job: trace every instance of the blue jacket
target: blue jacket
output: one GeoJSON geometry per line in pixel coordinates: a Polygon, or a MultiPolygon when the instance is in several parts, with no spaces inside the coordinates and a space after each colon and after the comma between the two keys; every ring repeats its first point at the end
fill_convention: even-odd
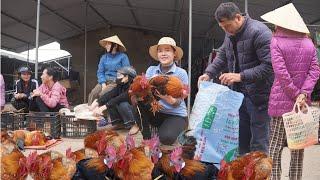
{"type": "Polygon", "coordinates": [[[268,102],[270,91],[273,81],[273,70],[271,62],[270,49],[270,45],[272,34],[269,28],[262,23],[249,17],[245,17],[245,22],[241,30],[234,36],[226,34],[224,42],[218,55],[213,62],[209,64],[205,72],[212,78],[227,67],[230,72],[235,72],[237,63],[235,58],[236,54],[238,58],[238,70],[241,76],[242,82],[238,85],[241,87],[241,91],[245,96],[250,98],[254,104],[259,109],[267,109],[268,102]],[[236,48],[237,52],[234,52],[232,38],[236,38],[236,48]]]}
{"type": "Polygon", "coordinates": [[[114,81],[116,80],[117,70],[123,67],[130,66],[130,63],[128,57],[125,53],[119,52],[115,53],[117,54],[113,54],[107,53],[101,56],[100,61],[98,67],[97,73],[98,83],[101,84],[105,83],[107,81],[114,81]]]}

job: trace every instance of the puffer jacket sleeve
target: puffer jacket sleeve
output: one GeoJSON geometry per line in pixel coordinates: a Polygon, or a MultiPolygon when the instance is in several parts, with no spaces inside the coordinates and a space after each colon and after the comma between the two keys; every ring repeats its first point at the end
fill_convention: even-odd
{"type": "Polygon", "coordinates": [[[105,60],[104,54],[102,57],[101,55],[100,61],[98,67],[97,73],[98,83],[101,84],[105,83],[106,81],[105,73],[104,62],[104,58],[105,60]]]}
{"type": "Polygon", "coordinates": [[[216,76],[223,70],[227,67],[227,61],[225,49],[225,41],[219,50],[219,53],[218,53],[216,58],[214,59],[212,63],[208,65],[205,71],[205,73],[209,75],[210,78],[214,78],[216,76]]]}
{"type": "Polygon", "coordinates": [[[318,63],[317,52],[315,48],[314,47],[314,51],[310,65],[309,71],[306,80],[304,82],[302,87],[301,90],[302,93],[306,93],[308,97],[311,97],[311,94],[316,83],[319,78],[320,72],[319,64],[318,63]]]}
{"type": "Polygon", "coordinates": [[[271,53],[273,69],[275,74],[275,76],[280,82],[281,86],[284,90],[287,96],[290,97],[294,102],[296,99],[296,98],[300,93],[300,89],[296,86],[294,84],[292,78],[288,72],[287,69],[283,55],[280,48],[279,47],[275,38],[273,38],[271,42],[271,53]]]}
{"type": "Polygon", "coordinates": [[[270,30],[265,27],[267,29],[262,29],[256,32],[255,34],[255,38],[253,44],[256,51],[257,56],[260,63],[260,65],[254,67],[249,69],[247,69],[240,73],[241,77],[241,80],[245,82],[254,82],[259,81],[265,79],[273,74],[273,72],[270,54],[270,43],[272,36],[272,34],[270,30]]]}

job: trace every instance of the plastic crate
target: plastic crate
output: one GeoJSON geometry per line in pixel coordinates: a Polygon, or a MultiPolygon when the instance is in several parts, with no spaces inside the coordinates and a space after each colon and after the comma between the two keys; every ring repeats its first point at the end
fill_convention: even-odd
{"type": "Polygon", "coordinates": [[[19,113],[7,112],[5,113],[1,113],[1,129],[11,130],[15,130],[24,129],[26,124],[26,120],[25,118],[27,114],[25,113],[19,113]]]}
{"type": "Polygon", "coordinates": [[[73,116],[61,116],[62,128],[62,136],[64,137],[81,138],[96,131],[97,131],[97,122],[93,120],[85,120],[77,119],[73,116]]]}
{"type": "Polygon", "coordinates": [[[9,130],[13,130],[14,125],[13,122],[13,113],[5,112],[6,113],[1,113],[1,129],[9,130]]]}
{"type": "Polygon", "coordinates": [[[13,130],[25,129],[26,127],[26,116],[29,114],[27,113],[13,113],[13,130]]]}
{"type": "Polygon", "coordinates": [[[26,117],[26,126],[27,130],[31,131],[35,130],[39,130],[48,134],[54,138],[56,139],[61,137],[61,122],[59,114],[55,112],[54,113],[50,112],[38,112],[36,113],[29,113],[26,117]]]}

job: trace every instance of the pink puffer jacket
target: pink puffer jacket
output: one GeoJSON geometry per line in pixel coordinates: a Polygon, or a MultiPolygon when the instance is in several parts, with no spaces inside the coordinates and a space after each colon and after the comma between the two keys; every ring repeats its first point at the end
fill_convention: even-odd
{"type": "Polygon", "coordinates": [[[275,77],[269,100],[269,115],[273,117],[282,116],[283,114],[291,111],[295,102],[297,96],[302,93],[306,93],[310,102],[311,93],[319,77],[320,69],[317,60],[317,52],[312,42],[309,38],[302,34],[279,28],[273,36],[271,43],[271,56],[275,77]]]}

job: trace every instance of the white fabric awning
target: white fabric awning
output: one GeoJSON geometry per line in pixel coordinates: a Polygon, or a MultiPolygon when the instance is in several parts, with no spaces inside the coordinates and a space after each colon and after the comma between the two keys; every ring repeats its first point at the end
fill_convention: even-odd
{"type": "MultiPolygon", "coordinates": [[[[38,61],[39,63],[51,61],[56,61],[67,58],[71,57],[71,55],[69,52],[60,49],[60,44],[57,42],[53,42],[46,45],[39,47],[38,52],[38,61]]],[[[7,57],[16,59],[27,62],[28,60],[28,51],[25,51],[21,53],[17,53],[1,49],[1,56],[5,56],[7,57]]],[[[35,55],[36,53],[35,49],[36,48],[29,50],[29,62],[31,63],[35,63],[35,55]]]]}

